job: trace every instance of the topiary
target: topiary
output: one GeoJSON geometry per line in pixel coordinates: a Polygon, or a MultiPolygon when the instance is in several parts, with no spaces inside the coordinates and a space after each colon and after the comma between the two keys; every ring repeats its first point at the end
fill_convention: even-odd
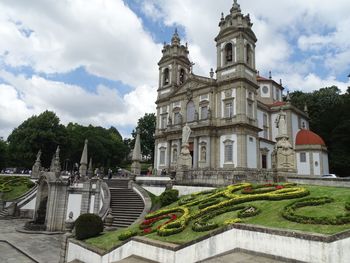
{"type": "Polygon", "coordinates": [[[163,206],[165,206],[177,201],[178,199],[179,191],[175,189],[170,189],[172,190],[167,190],[162,193],[159,198],[160,198],[161,204],[163,206]]]}
{"type": "Polygon", "coordinates": [[[75,225],[76,237],[79,241],[80,240],[96,236],[103,231],[103,222],[101,218],[97,215],[88,213],[87,214],[83,214],[79,216],[75,222],[75,225]]]}

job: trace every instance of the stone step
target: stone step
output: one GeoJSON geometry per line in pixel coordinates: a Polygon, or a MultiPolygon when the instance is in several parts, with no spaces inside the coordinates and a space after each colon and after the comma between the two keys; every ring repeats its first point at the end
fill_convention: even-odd
{"type": "Polygon", "coordinates": [[[143,211],[144,206],[142,204],[138,204],[134,206],[128,205],[111,205],[112,210],[127,210],[125,211],[129,210],[134,211],[132,210],[138,209],[142,209],[143,211]]]}

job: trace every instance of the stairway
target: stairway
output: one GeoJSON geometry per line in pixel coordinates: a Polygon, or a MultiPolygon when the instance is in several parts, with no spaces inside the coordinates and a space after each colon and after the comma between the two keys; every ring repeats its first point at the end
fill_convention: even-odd
{"type": "Polygon", "coordinates": [[[130,226],[142,214],[144,207],[144,203],[141,197],[131,189],[128,189],[128,179],[112,179],[107,181],[111,195],[111,201],[110,206],[112,210],[112,214],[114,218],[112,225],[113,227],[122,228],[130,226]]]}
{"type": "Polygon", "coordinates": [[[4,218],[8,215],[8,211],[6,208],[0,211],[0,218],[4,218]]]}

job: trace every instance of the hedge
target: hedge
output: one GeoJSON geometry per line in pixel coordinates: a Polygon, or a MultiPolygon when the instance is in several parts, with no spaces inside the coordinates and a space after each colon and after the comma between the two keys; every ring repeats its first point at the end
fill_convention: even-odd
{"type": "Polygon", "coordinates": [[[80,240],[96,236],[103,231],[103,221],[98,215],[87,213],[79,216],[75,222],[76,237],[79,241],[80,240]]]}

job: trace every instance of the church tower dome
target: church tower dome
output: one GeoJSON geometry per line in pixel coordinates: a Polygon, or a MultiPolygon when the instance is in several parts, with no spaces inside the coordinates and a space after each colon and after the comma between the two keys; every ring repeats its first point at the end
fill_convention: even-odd
{"type": "Polygon", "coordinates": [[[171,44],[164,43],[162,51],[162,57],[158,63],[159,67],[159,81],[158,98],[166,96],[178,87],[182,85],[186,80],[190,73],[191,63],[188,57],[189,52],[187,45],[182,45],[180,37],[177,30],[176,28],[171,40],[171,44]]]}
{"type": "Polygon", "coordinates": [[[247,78],[256,84],[255,53],[255,46],[257,39],[252,29],[252,25],[249,14],[247,15],[243,15],[239,4],[234,0],[230,13],[226,16],[222,13],[219,25],[219,33],[215,39],[217,48],[217,70],[218,80],[225,80],[237,77],[242,78],[247,78]]]}

